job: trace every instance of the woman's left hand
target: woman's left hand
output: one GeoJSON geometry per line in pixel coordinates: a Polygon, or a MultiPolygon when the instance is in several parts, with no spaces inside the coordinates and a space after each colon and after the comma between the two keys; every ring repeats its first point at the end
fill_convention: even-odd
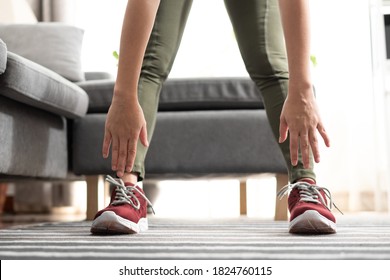
{"type": "Polygon", "coordinates": [[[301,151],[304,168],[310,168],[310,148],[312,152],[315,162],[320,162],[320,155],[317,137],[317,130],[323,139],[326,146],[330,147],[330,141],[326,131],[321,120],[315,98],[311,88],[302,91],[291,86],[290,86],[288,96],[285,101],[280,117],[279,142],[282,143],[287,140],[288,134],[290,134],[290,148],[291,164],[295,167],[298,163],[298,158],[299,150],[301,151]]]}

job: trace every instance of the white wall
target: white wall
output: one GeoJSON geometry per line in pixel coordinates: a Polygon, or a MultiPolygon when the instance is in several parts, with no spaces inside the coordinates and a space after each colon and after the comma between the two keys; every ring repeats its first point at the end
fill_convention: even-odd
{"type": "MultiPolygon", "coordinates": [[[[360,208],[359,192],[366,190],[375,190],[387,188],[388,177],[388,146],[384,116],[383,100],[384,96],[383,83],[383,65],[385,58],[381,41],[383,33],[379,32],[383,27],[383,23],[377,19],[381,16],[378,9],[379,1],[361,0],[311,0],[312,11],[312,45],[313,53],[318,57],[318,66],[315,70],[315,82],[322,115],[328,131],[332,139],[332,148],[323,150],[322,162],[317,169],[321,182],[333,189],[340,190],[349,190],[352,195],[349,201],[351,209],[356,209],[360,208]],[[372,40],[377,42],[377,46],[372,47],[372,40]],[[376,34],[372,33],[370,29],[377,30],[376,34]]],[[[375,207],[381,208],[379,204],[375,207]]]]}
{"type": "Polygon", "coordinates": [[[121,28],[127,0],[79,0],[74,3],[76,6],[74,19],[74,23],[85,30],[84,37],[82,59],[83,69],[86,71],[104,71],[112,73],[116,73],[116,61],[112,55],[112,51],[119,51],[119,44],[121,28]]]}
{"type": "Polygon", "coordinates": [[[224,1],[220,0],[199,0],[193,2],[192,8],[186,26],[180,48],[178,53],[171,73],[171,77],[237,77],[248,76],[237,45],[233,29],[232,27],[224,5],[224,1]]]}

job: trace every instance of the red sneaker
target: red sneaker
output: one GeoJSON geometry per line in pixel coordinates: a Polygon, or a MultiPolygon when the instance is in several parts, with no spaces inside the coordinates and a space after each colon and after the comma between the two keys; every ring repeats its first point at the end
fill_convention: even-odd
{"type": "Polygon", "coordinates": [[[333,204],[331,198],[330,192],[328,189],[304,182],[299,182],[289,185],[288,185],[281,190],[278,195],[281,199],[289,190],[290,192],[288,199],[288,206],[290,213],[289,233],[310,234],[325,234],[336,233],[336,220],[334,216],[330,211],[333,204]],[[330,202],[328,207],[327,198],[329,198],[330,202]]]}
{"type": "Polygon", "coordinates": [[[150,201],[146,197],[142,189],[135,185],[127,184],[125,185],[121,179],[117,180],[108,175],[107,181],[108,181],[117,187],[112,192],[110,204],[105,208],[97,213],[92,224],[91,231],[94,234],[124,234],[139,233],[148,229],[147,212],[147,207],[148,203],[151,205],[150,201]]]}

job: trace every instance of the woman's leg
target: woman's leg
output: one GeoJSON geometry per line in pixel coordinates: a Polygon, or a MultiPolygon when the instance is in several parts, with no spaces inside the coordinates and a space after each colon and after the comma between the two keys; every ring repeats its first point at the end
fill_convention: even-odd
{"type": "MultiPolygon", "coordinates": [[[[163,83],[167,78],[171,69],[181,41],[185,26],[192,4],[192,0],[161,0],[156,19],[149,41],[145,54],[139,82],[139,89],[138,96],[140,104],[143,110],[147,125],[148,136],[150,141],[152,137],[155,126],[159,100],[159,96],[163,83]]],[[[132,173],[138,174],[139,180],[143,179],[145,175],[144,161],[146,156],[147,150],[141,143],[138,143],[136,157],[132,173]]]]}
{"type": "MultiPolygon", "coordinates": [[[[238,43],[240,51],[250,77],[254,81],[261,92],[269,121],[276,139],[279,139],[279,130],[280,116],[287,93],[288,87],[288,68],[282,27],[279,13],[278,0],[253,0],[247,1],[225,0],[225,5],[231,20],[238,43]]],[[[310,178],[315,180],[315,175],[312,169],[304,169],[301,156],[299,156],[298,166],[292,166],[290,158],[289,139],[283,143],[279,144],[288,167],[290,183],[302,178],[310,178]]],[[[311,166],[313,166],[313,161],[311,157],[311,166]]]]}

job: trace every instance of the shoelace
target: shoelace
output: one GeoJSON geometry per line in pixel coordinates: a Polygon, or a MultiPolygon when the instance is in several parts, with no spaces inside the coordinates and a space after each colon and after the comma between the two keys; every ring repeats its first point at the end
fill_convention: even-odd
{"type": "Polygon", "coordinates": [[[116,186],[116,194],[114,200],[112,201],[112,205],[118,205],[125,204],[125,203],[129,204],[133,207],[138,210],[140,209],[140,202],[133,192],[135,192],[139,193],[147,202],[150,205],[153,212],[155,214],[152,204],[144,194],[135,186],[125,186],[125,185],[122,179],[115,179],[112,177],[108,175],[106,179],[108,182],[116,186]]]}
{"type": "Polygon", "coordinates": [[[333,203],[330,191],[326,188],[315,185],[310,184],[306,182],[295,182],[297,183],[287,185],[280,190],[277,195],[280,200],[288,193],[296,187],[299,191],[300,197],[300,201],[316,203],[317,204],[323,204],[330,212],[333,205],[341,214],[343,214],[341,210],[333,203]],[[329,206],[328,206],[320,192],[322,189],[329,200],[329,206]]]}

